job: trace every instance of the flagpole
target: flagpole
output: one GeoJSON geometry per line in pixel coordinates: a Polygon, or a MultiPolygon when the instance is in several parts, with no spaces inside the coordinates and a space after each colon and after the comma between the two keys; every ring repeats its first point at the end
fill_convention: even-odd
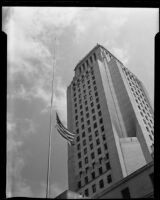
{"type": "MultiPolygon", "coordinates": [[[[50,164],[51,157],[52,143],[52,139],[53,123],[52,119],[53,115],[52,117],[53,113],[53,106],[54,90],[54,82],[55,70],[56,60],[55,49],[54,47],[53,60],[53,65],[52,78],[51,99],[50,115],[50,125],[49,140],[48,156],[47,176],[47,180],[46,193],[46,198],[49,198],[50,194],[50,177],[51,163],[50,164]]],[[[55,39],[55,47],[56,45],[56,37],[55,39]]]]}

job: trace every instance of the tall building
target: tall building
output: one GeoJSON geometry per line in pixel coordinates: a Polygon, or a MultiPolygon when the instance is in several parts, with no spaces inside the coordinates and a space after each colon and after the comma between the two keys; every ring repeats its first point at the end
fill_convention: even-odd
{"type": "Polygon", "coordinates": [[[142,167],[153,161],[154,141],[154,113],[147,93],[141,81],[117,59],[117,58],[101,45],[97,44],[75,67],[75,74],[71,83],[67,89],[67,109],[68,129],[76,133],[76,140],[74,145],[68,147],[68,179],[69,189],[86,196],[93,197],[99,193],[104,189],[121,180],[142,167]]]}

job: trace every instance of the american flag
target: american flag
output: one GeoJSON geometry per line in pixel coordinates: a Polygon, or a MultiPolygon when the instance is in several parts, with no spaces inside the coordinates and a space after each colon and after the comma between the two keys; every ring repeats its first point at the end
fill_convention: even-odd
{"type": "Polygon", "coordinates": [[[65,127],[64,126],[60,120],[58,115],[56,112],[56,123],[57,121],[56,126],[57,130],[60,134],[61,136],[67,140],[70,145],[75,144],[73,142],[75,137],[75,133],[70,132],[70,131],[65,127]]]}

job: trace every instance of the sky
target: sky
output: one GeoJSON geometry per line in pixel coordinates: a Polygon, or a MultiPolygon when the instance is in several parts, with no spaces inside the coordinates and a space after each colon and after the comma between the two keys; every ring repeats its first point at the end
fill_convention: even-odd
{"type": "MultiPolygon", "coordinates": [[[[74,69],[77,63],[98,43],[102,45],[112,53],[143,82],[148,92],[152,105],[154,102],[154,38],[159,29],[158,24],[158,9],[154,8],[96,8],[52,7],[2,7],[2,17],[3,31],[7,33],[8,41],[7,48],[7,178],[7,186],[6,193],[7,197],[21,196],[32,197],[45,197],[46,193],[47,167],[49,130],[49,113],[51,94],[51,87],[52,73],[55,55],[56,60],[54,80],[54,111],[57,110],[61,119],[65,126],[67,126],[67,112],[66,91],[74,75],[74,69]]],[[[50,182],[51,188],[50,197],[53,198],[68,188],[67,161],[67,142],[61,137],[57,131],[53,128],[52,141],[51,168],[50,182]]],[[[54,128],[55,116],[54,114],[53,125],[54,128]]]]}

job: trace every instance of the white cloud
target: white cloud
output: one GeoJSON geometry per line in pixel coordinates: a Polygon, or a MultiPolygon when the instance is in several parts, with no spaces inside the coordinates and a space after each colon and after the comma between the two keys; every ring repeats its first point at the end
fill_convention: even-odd
{"type": "Polygon", "coordinates": [[[129,60],[129,55],[127,49],[123,48],[124,49],[116,47],[112,47],[112,51],[111,52],[125,65],[127,65],[129,60]]]}
{"type": "Polygon", "coordinates": [[[30,187],[28,186],[22,178],[21,173],[22,170],[25,165],[25,157],[20,149],[23,146],[24,142],[24,137],[27,137],[29,133],[30,134],[34,133],[35,131],[35,125],[34,125],[32,120],[30,119],[16,119],[14,115],[10,113],[7,113],[7,178],[6,193],[7,197],[18,196],[25,196],[32,195],[30,187]]]}

